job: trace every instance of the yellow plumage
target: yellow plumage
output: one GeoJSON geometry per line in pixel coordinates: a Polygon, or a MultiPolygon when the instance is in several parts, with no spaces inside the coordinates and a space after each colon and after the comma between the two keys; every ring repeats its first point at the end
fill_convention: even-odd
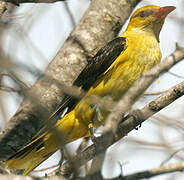
{"type": "Polygon", "coordinates": [[[139,79],[142,73],[148,71],[156,64],[158,64],[161,58],[161,54],[159,46],[159,33],[162,27],[166,15],[174,9],[174,7],[165,7],[161,8],[158,6],[145,6],[145,7],[138,9],[132,16],[129,24],[125,32],[120,36],[126,38],[126,44],[124,50],[106,71],[102,74],[99,77],[87,93],[85,97],[78,102],[73,110],[67,114],[56,124],[54,128],[44,134],[20,150],[6,161],[6,165],[12,168],[20,169],[24,169],[24,175],[26,175],[57,150],[64,144],[71,142],[82,137],[90,136],[89,129],[88,127],[91,122],[95,128],[96,128],[103,124],[109,112],[97,105],[95,106],[90,103],[90,95],[94,94],[104,98],[116,101],[122,96],[135,81],[139,79]]]}

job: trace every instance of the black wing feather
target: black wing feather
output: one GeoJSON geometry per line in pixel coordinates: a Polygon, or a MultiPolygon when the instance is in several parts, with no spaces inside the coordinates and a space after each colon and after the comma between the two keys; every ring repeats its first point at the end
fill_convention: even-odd
{"type": "MultiPolygon", "coordinates": [[[[98,51],[96,55],[93,57],[82,71],[72,85],[80,87],[85,91],[88,91],[89,89],[94,83],[100,75],[106,71],[117,58],[125,49],[126,45],[126,38],[122,37],[117,37],[108,43],[98,51]]],[[[78,101],[75,97],[67,95],[66,94],[62,102],[62,103],[52,116],[52,117],[60,115],[67,106],[70,109],[67,111],[70,111],[78,101]]]]}
{"type": "Polygon", "coordinates": [[[82,87],[83,90],[87,91],[94,83],[100,75],[106,71],[117,58],[120,54],[125,48],[126,43],[126,39],[122,37],[118,37],[108,43],[107,44],[107,45],[100,49],[97,53],[87,65],[79,75],[73,84],[75,86],[82,87]]]}

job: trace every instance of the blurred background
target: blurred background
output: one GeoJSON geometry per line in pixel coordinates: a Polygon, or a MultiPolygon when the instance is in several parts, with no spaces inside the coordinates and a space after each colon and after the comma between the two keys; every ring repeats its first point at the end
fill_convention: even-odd
{"type": "MultiPolygon", "coordinates": [[[[21,4],[18,8],[9,4],[7,12],[3,16],[0,22],[0,36],[1,48],[9,58],[14,66],[12,69],[12,74],[16,74],[21,84],[26,87],[31,86],[55,55],[64,42],[75,25],[79,22],[91,0],[69,0],[66,2],[59,2],[51,4],[21,4]]],[[[158,167],[163,163],[167,163],[178,162],[184,159],[184,98],[182,97],[144,123],[138,131],[134,130],[125,138],[121,140],[109,148],[106,154],[105,162],[102,171],[104,178],[110,178],[117,176],[121,173],[125,175],[131,173],[148,169],[158,167]]],[[[177,43],[181,46],[184,46],[184,37],[183,33],[184,23],[184,0],[155,0],[149,1],[147,0],[141,2],[137,8],[146,5],[153,4],[161,6],[167,6],[169,5],[176,6],[176,10],[172,12],[166,20],[160,36],[160,43],[163,59],[174,51],[177,43]]],[[[19,94],[20,89],[17,87],[16,80],[5,74],[0,74],[0,130],[3,130],[7,122],[17,110],[23,98],[19,94]]],[[[159,96],[151,95],[151,93],[156,92],[159,94],[176,84],[184,80],[184,61],[179,63],[167,72],[151,85],[144,96],[135,104],[134,108],[139,108],[159,96]]],[[[37,169],[42,169],[57,164],[61,157],[60,152],[57,152],[45,162],[40,165],[37,169]]],[[[167,179],[175,179],[180,180],[184,179],[184,171],[155,177],[154,179],[162,180],[167,179]]],[[[79,140],[66,146],[73,154],[81,141],[79,140]]],[[[33,172],[34,175],[42,175],[53,170],[53,168],[46,171],[33,172]]],[[[126,28],[126,22],[122,31],[126,28]]]]}

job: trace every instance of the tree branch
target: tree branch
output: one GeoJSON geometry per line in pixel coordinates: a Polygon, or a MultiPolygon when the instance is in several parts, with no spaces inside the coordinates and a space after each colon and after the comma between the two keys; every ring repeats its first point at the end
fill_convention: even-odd
{"type": "Polygon", "coordinates": [[[164,174],[169,173],[175,172],[182,171],[184,170],[184,162],[180,162],[178,163],[174,163],[166,165],[160,166],[159,167],[148,170],[147,170],[140,172],[135,173],[128,175],[116,178],[108,179],[109,180],[133,180],[131,179],[135,180],[148,178],[164,174]]]}
{"type": "MultiPolygon", "coordinates": [[[[87,180],[92,180],[94,178],[96,180],[136,180],[149,178],[164,174],[171,173],[175,172],[182,171],[184,170],[184,162],[182,161],[183,162],[174,163],[157,167],[152,169],[147,170],[135,173],[134,173],[124,176],[121,174],[120,176],[113,178],[109,179],[106,179],[102,177],[100,172],[97,172],[95,175],[94,173],[92,178],[88,178],[87,180]]],[[[84,180],[87,178],[80,178],[76,180],[84,180]]]]}

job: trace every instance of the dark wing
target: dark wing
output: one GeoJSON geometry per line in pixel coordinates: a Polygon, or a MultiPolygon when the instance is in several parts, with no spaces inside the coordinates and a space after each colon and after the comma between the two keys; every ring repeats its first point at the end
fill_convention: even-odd
{"type": "MultiPolygon", "coordinates": [[[[89,89],[102,73],[103,73],[107,70],[120,54],[121,53],[125,50],[126,44],[126,38],[122,37],[118,37],[108,43],[102,48],[99,50],[95,56],[91,58],[91,59],[87,65],[79,75],[72,85],[80,87],[85,91],[88,91],[89,89]]],[[[65,95],[64,100],[63,98],[62,103],[50,117],[48,121],[50,123],[44,127],[38,133],[35,137],[36,137],[46,131],[46,129],[51,128],[53,124],[55,124],[58,119],[61,115],[67,106],[68,108],[68,112],[71,111],[71,110],[78,101],[78,99],[74,97],[69,95],[65,95]]]]}
{"type": "Polygon", "coordinates": [[[82,87],[83,90],[88,91],[91,86],[92,86],[99,76],[107,70],[120,54],[120,53],[124,51],[126,44],[126,38],[120,37],[118,37],[108,43],[102,48],[97,52],[97,53],[91,60],[79,75],[73,84],[75,86],[82,87]]]}
{"type": "MultiPolygon", "coordinates": [[[[72,85],[80,87],[85,91],[88,91],[90,87],[91,87],[101,74],[105,72],[117,58],[125,49],[126,45],[126,38],[122,37],[117,37],[108,43],[98,51],[96,55],[93,57],[82,71],[72,85]]],[[[52,117],[60,115],[67,106],[70,109],[68,110],[69,112],[78,101],[76,98],[68,95],[65,95],[64,99],[63,99],[62,103],[55,112],[56,113],[53,113],[52,117]]]]}

